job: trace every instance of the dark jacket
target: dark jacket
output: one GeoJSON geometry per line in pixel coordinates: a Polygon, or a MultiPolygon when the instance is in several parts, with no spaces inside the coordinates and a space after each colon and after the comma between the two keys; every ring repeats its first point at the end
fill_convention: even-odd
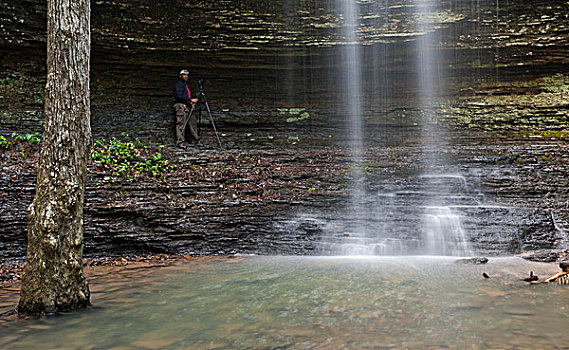
{"type": "Polygon", "coordinates": [[[187,87],[187,84],[184,80],[180,79],[176,82],[175,87],[175,103],[191,104],[191,93],[187,87]]]}

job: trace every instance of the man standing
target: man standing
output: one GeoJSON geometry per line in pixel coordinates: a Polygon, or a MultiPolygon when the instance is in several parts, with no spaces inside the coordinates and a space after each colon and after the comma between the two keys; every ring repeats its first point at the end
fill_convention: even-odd
{"type": "MultiPolygon", "coordinates": [[[[183,69],[180,73],[180,77],[175,86],[175,102],[174,107],[176,115],[176,147],[181,148],[185,148],[184,124],[193,104],[198,102],[198,98],[191,98],[191,92],[187,84],[189,77],[189,72],[183,69]]],[[[193,144],[202,145],[198,132],[197,120],[193,112],[188,123],[193,144]]]]}

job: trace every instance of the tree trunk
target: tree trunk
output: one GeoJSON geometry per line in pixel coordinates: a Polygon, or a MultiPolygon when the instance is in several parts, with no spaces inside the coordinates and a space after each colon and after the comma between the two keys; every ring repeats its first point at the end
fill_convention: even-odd
{"type": "Polygon", "coordinates": [[[86,175],[86,166],[91,144],[89,76],[90,62],[90,0],[48,0],[47,67],[48,71],[45,98],[45,123],[39,162],[35,197],[28,210],[28,244],[25,268],[23,274],[18,312],[24,314],[47,314],[85,307],[90,304],[90,294],[82,267],[83,241],[83,206],[86,175]]]}

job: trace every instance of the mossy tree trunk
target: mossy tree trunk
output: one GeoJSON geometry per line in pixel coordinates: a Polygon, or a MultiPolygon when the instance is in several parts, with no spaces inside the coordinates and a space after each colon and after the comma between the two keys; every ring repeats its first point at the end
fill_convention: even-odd
{"type": "Polygon", "coordinates": [[[90,0],[48,0],[47,66],[48,70],[45,99],[45,124],[37,176],[36,195],[28,210],[28,244],[25,268],[23,274],[18,311],[23,314],[46,314],[86,307],[90,304],[90,294],[82,267],[83,241],[83,207],[86,176],[86,166],[91,144],[89,75],[90,63],[90,0]]]}

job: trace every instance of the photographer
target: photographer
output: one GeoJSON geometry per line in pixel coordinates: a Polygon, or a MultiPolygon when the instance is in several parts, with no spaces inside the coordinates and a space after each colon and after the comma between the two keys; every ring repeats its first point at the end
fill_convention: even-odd
{"type": "MultiPolygon", "coordinates": [[[[183,69],[180,73],[180,78],[175,85],[175,102],[174,107],[176,115],[176,147],[181,148],[185,148],[185,133],[184,126],[193,105],[198,102],[198,98],[192,98],[191,92],[187,84],[189,77],[189,72],[183,69]]],[[[188,123],[192,140],[195,145],[202,146],[198,132],[198,124],[195,115],[191,114],[188,123]]]]}

